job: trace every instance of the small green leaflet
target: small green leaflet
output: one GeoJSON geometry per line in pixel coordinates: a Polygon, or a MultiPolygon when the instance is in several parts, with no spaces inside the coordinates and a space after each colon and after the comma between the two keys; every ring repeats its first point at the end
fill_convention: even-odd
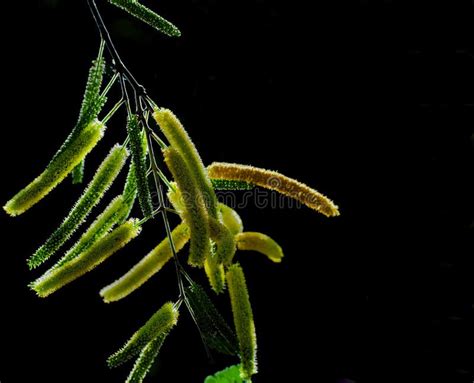
{"type": "Polygon", "coordinates": [[[204,383],[246,383],[240,376],[240,365],[234,365],[223,370],[211,376],[209,376],[205,379],[204,383]]]}

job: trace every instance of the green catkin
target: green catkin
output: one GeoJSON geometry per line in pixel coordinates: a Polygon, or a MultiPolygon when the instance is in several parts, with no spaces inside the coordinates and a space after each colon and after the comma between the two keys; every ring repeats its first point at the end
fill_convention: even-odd
{"type": "MultiPolygon", "coordinates": [[[[139,288],[155,274],[160,271],[167,262],[172,259],[173,255],[168,238],[165,238],[162,242],[143,258],[131,269],[123,276],[111,284],[103,288],[100,292],[100,294],[106,303],[114,302],[124,298],[139,288]]],[[[173,230],[171,234],[176,251],[180,251],[189,240],[189,230],[185,223],[181,223],[173,230]]]]}
{"type": "Polygon", "coordinates": [[[122,195],[127,206],[127,210],[124,217],[120,223],[123,223],[129,217],[134,205],[136,199],[137,193],[137,188],[135,168],[133,161],[131,161],[128,172],[122,195]]]}
{"type": "Polygon", "coordinates": [[[238,234],[243,232],[243,223],[241,218],[237,212],[233,209],[224,204],[220,203],[219,208],[224,225],[227,227],[234,236],[238,234]]]}
{"type": "Polygon", "coordinates": [[[150,217],[153,213],[153,207],[147,175],[146,156],[146,148],[144,148],[143,143],[140,124],[137,115],[132,115],[129,119],[127,125],[127,130],[129,135],[130,141],[129,145],[135,170],[135,174],[139,200],[141,209],[144,217],[150,217]]]}
{"type": "Polygon", "coordinates": [[[137,331],[133,335],[125,345],[118,351],[109,357],[107,361],[109,367],[111,368],[116,367],[126,362],[137,355],[151,341],[160,335],[167,334],[172,327],[176,325],[178,318],[178,312],[171,302],[165,304],[137,331]]]}
{"type": "Polygon", "coordinates": [[[123,220],[128,211],[128,207],[124,200],[123,196],[120,195],[114,199],[109,204],[90,226],[75,245],[58,261],[54,268],[59,267],[76,257],[88,249],[96,242],[110,231],[115,225],[123,220]]]}
{"type": "Polygon", "coordinates": [[[242,232],[244,233],[237,234],[235,238],[237,243],[237,248],[240,250],[247,250],[256,251],[261,253],[265,255],[272,261],[276,263],[280,263],[284,255],[282,249],[277,242],[270,237],[264,234],[256,232],[242,232]]]}
{"type": "MultiPolygon", "coordinates": [[[[129,217],[135,203],[137,195],[137,184],[136,171],[135,166],[133,160],[130,163],[129,169],[123,191],[123,195],[128,207],[128,210],[124,217],[122,224],[129,217]]],[[[146,161],[148,147],[147,149],[147,141],[146,134],[142,134],[143,161],[146,161]]]]}
{"type": "Polygon", "coordinates": [[[182,196],[184,209],[183,218],[190,230],[190,247],[189,264],[195,266],[202,267],[210,252],[210,238],[207,213],[197,186],[189,168],[180,153],[172,147],[163,150],[165,161],[176,182],[182,196]]]}
{"type": "Polygon", "coordinates": [[[44,298],[95,268],[97,266],[123,247],[139,234],[141,230],[137,220],[131,219],[120,226],[93,244],[91,247],[80,254],[75,258],[65,263],[61,266],[50,270],[35,281],[29,285],[39,296],[44,298]]]}
{"type": "Polygon", "coordinates": [[[225,289],[225,273],[223,264],[218,262],[216,253],[215,248],[215,244],[213,244],[212,251],[210,255],[206,259],[204,265],[204,269],[209,281],[211,287],[213,291],[217,294],[222,293],[225,289]]]}
{"type": "Polygon", "coordinates": [[[319,212],[328,217],[332,217],[340,215],[338,208],[330,199],[315,190],[300,182],[285,176],[277,172],[246,165],[227,163],[219,163],[215,162],[208,167],[208,175],[213,179],[220,179],[242,181],[254,184],[261,187],[276,191],[286,196],[294,199],[319,212]]]}
{"type": "MultiPolygon", "coordinates": [[[[82,104],[79,115],[78,121],[73,131],[80,131],[92,121],[96,119],[106,101],[106,97],[100,95],[105,69],[105,61],[103,57],[104,43],[105,42],[101,41],[98,57],[94,60],[90,69],[82,104]]],[[[83,180],[84,174],[85,158],[72,170],[72,184],[80,184],[83,180]]]]}
{"type": "Polygon", "coordinates": [[[83,159],[72,171],[71,175],[72,179],[72,184],[75,185],[81,184],[83,182],[85,166],[85,159],[83,159]]]}
{"type": "Polygon", "coordinates": [[[109,0],[110,3],[126,11],[135,17],[158,30],[168,36],[173,37],[180,37],[181,33],[179,29],[173,24],[140,3],[136,0],[109,0]]]}
{"type": "Polygon", "coordinates": [[[77,129],[80,129],[83,124],[88,123],[96,118],[99,111],[97,109],[101,103],[100,96],[105,70],[105,60],[103,56],[103,52],[105,44],[102,40],[97,59],[93,61],[90,69],[86,86],[80,111],[77,124],[77,129]]]}
{"type": "Polygon", "coordinates": [[[4,206],[4,210],[12,216],[16,216],[26,211],[42,199],[62,181],[72,170],[93,148],[103,136],[105,127],[100,121],[94,121],[70,140],[67,146],[49,164],[42,174],[17,194],[4,206]]]}
{"type": "Polygon", "coordinates": [[[161,348],[167,335],[168,334],[163,334],[158,336],[147,344],[142,350],[139,355],[125,383],[141,383],[147,375],[160,351],[161,348]]]}
{"type": "Polygon", "coordinates": [[[225,191],[229,190],[233,191],[238,190],[252,190],[254,187],[254,185],[248,183],[243,181],[226,180],[222,179],[210,179],[212,185],[215,191],[216,190],[225,190],[225,191]]]}
{"type": "Polygon", "coordinates": [[[256,352],[256,336],[253,315],[244,274],[240,265],[234,264],[228,270],[226,274],[226,278],[230,297],[235,327],[240,350],[241,368],[241,377],[244,379],[250,379],[253,374],[257,373],[256,352]]]}
{"type": "Polygon", "coordinates": [[[28,260],[28,264],[30,268],[36,268],[45,261],[59,249],[70,237],[83,222],[93,207],[97,205],[107,190],[118,175],[124,164],[128,156],[128,152],[126,148],[120,145],[115,145],[100,166],[92,180],[61,225],[35,253],[28,260]]]}
{"type": "Polygon", "coordinates": [[[235,254],[236,250],[236,245],[235,241],[234,236],[228,228],[224,224],[213,218],[209,218],[209,223],[211,239],[217,244],[216,254],[217,262],[226,265],[230,265],[235,254]]]}
{"type": "Polygon", "coordinates": [[[207,208],[208,213],[211,217],[218,218],[217,199],[213,188],[202,161],[194,144],[178,118],[169,109],[156,109],[153,116],[171,145],[181,154],[189,168],[191,175],[195,180],[198,188],[207,208]]]}

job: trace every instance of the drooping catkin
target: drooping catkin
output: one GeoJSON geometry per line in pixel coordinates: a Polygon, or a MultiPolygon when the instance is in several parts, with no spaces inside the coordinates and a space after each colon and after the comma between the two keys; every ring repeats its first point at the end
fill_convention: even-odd
{"type": "Polygon", "coordinates": [[[208,168],[208,173],[210,178],[221,179],[243,181],[278,192],[288,197],[292,198],[321,213],[328,217],[338,216],[339,212],[338,207],[328,198],[315,190],[300,182],[285,176],[277,172],[246,165],[227,163],[222,163],[214,162],[208,168]]]}
{"type": "Polygon", "coordinates": [[[18,193],[4,206],[4,210],[12,216],[21,214],[30,208],[42,199],[62,181],[72,170],[93,148],[103,136],[105,127],[100,121],[94,121],[74,137],[63,151],[52,160],[42,174],[33,181],[18,193]]]}
{"type": "Polygon", "coordinates": [[[179,29],[173,24],[148,8],[141,4],[136,0],[109,0],[110,3],[126,11],[135,17],[158,30],[168,36],[173,37],[180,37],[181,33],[179,29]]]}
{"type": "Polygon", "coordinates": [[[243,223],[241,218],[237,212],[233,209],[226,205],[222,203],[219,204],[219,209],[221,213],[222,221],[224,224],[230,231],[234,235],[236,235],[243,232],[243,223]]]}
{"type": "Polygon", "coordinates": [[[146,147],[144,147],[139,121],[137,115],[133,115],[128,118],[127,129],[130,140],[130,149],[132,156],[132,160],[134,165],[137,189],[140,206],[144,217],[150,217],[153,212],[152,200],[147,176],[146,155],[146,147]]]}
{"type": "Polygon", "coordinates": [[[128,211],[128,207],[124,200],[123,196],[120,195],[112,200],[108,206],[104,210],[89,227],[79,240],[57,263],[54,267],[58,267],[75,258],[80,254],[91,247],[93,244],[109,232],[117,223],[121,223],[128,211]]]}
{"type": "Polygon", "coordinates": [[[135,362],[133,368],[129,374],[127,378],[126,383],[141,383],[147,375],[155,360],[158,355],[161,348],[168,334],[163,334],[158,336],[152,340],[143,348],[135,362]]]}
{"type": "Polygon", "coordinates": [[[200,193],[190,169],[179,152],[173,147],[167,147],[163,152],[166,163],[175,180],[183,200],[183,218],[190,230],[190,248],[189,263],[194,266],[202,267],[206,258],[210,252],[210,238],[208,222],[208,216],[200,193]]]}
{"type": "Polygon", "coordinates": [[[202,161],[194,144],[178,118],[169,109],[156,109],[153,116],[169,142],[181,155],[189,168],[191,174],[194,179],[201,194],[208,212],[211,217],[218,218],[217,199],[213,188],[202,161]]]}
{"type": "Polygon", "coordinates": [[[176,325],[179,315],[178,311],[170,301],[161,307],[138,331],[136,331],[123,347],[108,358],[107,363],[110,368],[116,367],[126,362],[134,357],[151,341],[160,335],[167,334],[172,327],[176,325]]]}
{"type": "MultiPolygon", "coordinates": [[[[100,294],[106,303],[114,302],[124,298],[139,288],[163,267],[173,256],[168,238],[166,238],[123,276],[111,284],[103,288],[100,292],[100,294]]],[[[180,251],[185,245],[189,239],[189,230],[185,223],[181,223],[171,233],[173,242],[175,246],[176,251],[180,251]]]]}
{"type": "Polygon", "coordinates": [[[243,271],[240,265],[234,264],[227,270],[226,277],[233,314],[234,322],[240,350],[241,368],[241,377],[244,379],[250,379],[252,375],[257,372],[256,351],[257,347],[256,340],[255,326],[245,278],[243,271]]]}
{"type": "Polygon", "coordinates": [[[36,268],[45,261],[59,249],[70,237],[84,221],[87,216],[94,206],[96,206],[117,176],[122,168],[128,156],[128,152],[126,148],[120,145],[115,145],[99,167],[94,177],[61,225],[56,230],[48,239],[28,260],[28,264],[30,268],[36,268]]]}
{"type": "Polygon", "coordinates": [[[74,258],[60,266],[51,269],[35,281],[29,285],[40,297],[46,297],[66,285],[93,269],[127,244],[140,233],[141,228],[138,224],[137,220],[131,219],[97,241],[89,248],[74,258]]]}
{"type": "Polygon", "coordinates": [[[256,232],[242,232],[244,233],[237,234],[235,238],[237,243],[237,248],[240,250],[247,250],[256,251],[261,253],[265,255],[272,261],[276,263],[280,263],[284,255],[282,249],[277,242],[270,237],[264,234],[256,232]]]}

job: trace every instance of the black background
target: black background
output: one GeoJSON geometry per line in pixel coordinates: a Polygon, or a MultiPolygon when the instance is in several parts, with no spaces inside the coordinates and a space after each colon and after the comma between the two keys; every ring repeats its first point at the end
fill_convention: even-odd
{"type": "MultiPolygon", "coordinates": [[[[469,1],[439,3],[386,1],[318,2],[164,0],[145,2],[181,27],[184,36],[179,40],[166,38],[104,2],[98,2],[124,60],[158,103],[177,112],[207,162],[220,161],[247,163],[275,169],[304,181],[334,199],[341,206],[342,217],[328,220],[307,209],[260,209],[250,206],[241,212],[247,230],[262,231],[279,240],[287,256],[281,265],[272,264],[256,253],[238,255],[246,272],[258,330],[260,371],[254,382],[472,382],[473,338],[473,164],[474,54],[472,48],[474,5],[469,1]]],[[[25,260],[60,222],[81,191],[66,181],[31,211],[18,218],[0,217],[3,253],[0,260],[1,306],[1,339],[0,382],[123,382],[131,365],[109,372],[104,360],[165,301],[176,298],[175,275],[169,266],[128,299],[107,306],[100,301],[97,290],[121,275],[164,236],[161,223],[147,223],[141,238],[91,273],[43,301],[35,297],[26,284],[45,270],[27,271],[25,260]]],[[[41,171],[75,122],[90,61],[96,53],[98,38],[85,1],[45,0],[14,5],[23,9],[3,9],[3,74],[2,185],[0,193],[2,204],[41,171]]],[[[236,361],[216,356],[216,365],[209,364],[191,320],[185,313],[166,342],[150,382],[201,382],[209,374],[236,361]]],[[[123,115],[111,121],[106,137],[87,161],[87,178],[111,145],[124,139],[123,115]]],[[[216,299],[230,320],[227,296],[216,299]]],[[[203,274],[193,270],[193,277],[205,284],[203,274]]],[[[121,189],[117,183],[109,198],[121,189]]]]}

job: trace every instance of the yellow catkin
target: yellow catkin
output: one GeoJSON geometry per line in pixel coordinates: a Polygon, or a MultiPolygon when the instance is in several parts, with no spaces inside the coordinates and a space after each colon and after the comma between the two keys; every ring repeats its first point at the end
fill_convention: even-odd
{"type": "MultiPolygon", "coordinates": [[[[162,268],[173,256],[168,238],[166,238],[123,276],[111,284],[103,288],[100,292],[100,294],[106,303],[114,302],[124,298],[139,288],[155,274],[161,270],[162,268]]],[[[172,236],[173,242],[177,251],[181,250],[189,240],[189,230],[185,223],[180,223],[172,232],[172,236]]]]}
{"type": "Polygon", "coordinates": [[[257,347],[254,320],[247,287],[244,274],[240,265],[234,264],[229,269],[226,274],[228,289],[231,302],[236,333],[239,343],[241,363],[241,377],[244,379],[250,379],[252,375],[257,372],[256,351],[257,347]]]}
{"type": "Polygon", "coordinates": [[[202,267],[206,258],[210,252],[210,238],[208,222],[208,216],[206,207],[194,178],[190,169],[186,163],[183,156],[173,147],[169,147],[163,151],[165,162],[173,176],[181,193],[183,201],[183,207],[182,218],[188,226],[190,230],[190,253],[188,263],[194,266],[202,267]]]}
{"type": "Polygon", "coordinates": [[[41,297],[45,297],[90,271],[103,262],[113,254],[123,247],[140,233],[141,229],[134,218],[126,222],[99,240],[87,250],[80,254],[75,258],[58,267],[51,269],[29,286],[41,297]]]}
{"type": "Polygon", "coordinates": [[[264,234],[256,232],[244,232],[236,235],[235,237],[237,244],[237,248],[240,250],[247,250],[256,251],[261,253],[265,255],[272,261],[276,263],[280,263],[284,255],[282,249],[277,242],[270,237],[264,234]]]}
{"type": "Polygon", "coordinates": [[[208,167],[208,176],[214,179],[219,179],[243,181],[278,192],[286,196],[301,202],[310,208],[319,212],[328,217],[333,217],[339,215],[338,207],[328,198],[322,194],[306,185],[296,180],[283,175],[277,172],[246,165],[227,163],[221,163],[215,162],[208,167]]]}
{"type": "Polygon", "coordinates": [[[22,214],[42,199],[54,189],[86,156],[93,148],[102,137],[105,126],[97,120],[92,122],[72,140],[62,152],[54,158],[43,172],[39,176],[7,202],[3,208],[9,215],[14,216],[22,214]]]}
{"type": "Polygon", "coordinates": [[[204,201],[207,208],[208,213],[211,217],[218,218],[217,199],[203,163],[195,146],[188,134],[179,120],[172,111],[164,108],[155,110],[153,116],[172,147],[178,151],[185,161],[204,201]]]}

